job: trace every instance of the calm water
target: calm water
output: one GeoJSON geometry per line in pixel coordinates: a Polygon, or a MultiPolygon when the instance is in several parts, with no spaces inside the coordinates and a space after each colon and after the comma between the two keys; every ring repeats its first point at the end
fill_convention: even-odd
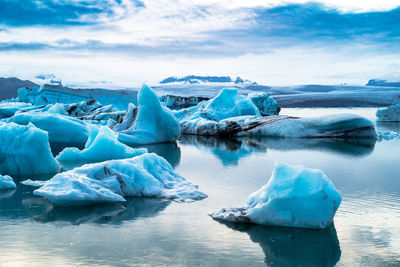
{"type": "MultiPolygon", "coordinates": [[[[187,204],[155,199],[129,199],[128,203],[77,208],[56,208],[41,198],[32,195],[32,188],[20,185],[16,191],[0,193],[0,266],[43,266],[76,265],[126,266],[143,264],[185,266],[189,265],[226,266],[326,266],[400,266],[400,139],[388,141],[348,143],[329,140],[289,140],[253,139],[223,140],[214,138],[186,137],[178,141],[178,146],[170,145],[152,146],[151,150],[155,151],[168,159],[178,173],[199,186],[209,197],[201,201],[187,204]],[[322,169],[342,193],[343,201],[336,215],[334,225],[325,231],[266,227],[251,225],[226,225],[213,220],[207,214],[222,207],[239,207],[244,203],[248,195],[266,183],[272,171],[275,161],[282,161],[291,164],[302,164],[308,167],[322,169]]],[[[312,116],[347,111],[339,109],[286,109],[283,114],[312,116]]],[[[378,129],[400,131],[400,124],[377,124],[378,129]]],[[[357,109],[351,111],[374,119],[374,109],[357,109]]]]}

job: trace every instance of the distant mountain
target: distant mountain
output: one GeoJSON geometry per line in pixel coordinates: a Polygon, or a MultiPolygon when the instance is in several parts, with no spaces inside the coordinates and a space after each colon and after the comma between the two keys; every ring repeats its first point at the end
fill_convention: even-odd
{"type": "Polygon", "coordinates": [[[236,77],[236,79],[233,79],[229,76],[202,76],[190,75],[181,78],[173,77],[169,77],[161,81],[160,84],[180,83],[189,84],[211,83],[227,83],[242,84],[246,83],[248,84],[252,82],[243,79],[239,77],[236,77]]]}
{"type": "Polygon", "coordinates": [[[21,80],[17,78],[13,77],[8,78],[0,77],[0,100],[3,100],[8,98],[17,97],[17,91],[19,88],[26,87],[33,87],[38,86],[38,85],[28,80],[21,80]]]}
{"type": "Polygon", "coordinates": [[[370,79],[366,85],[367,86],[376,86],[393,87],[400,87],[400,82],[389,82],[386,80],[374,79],[370,79]]]}

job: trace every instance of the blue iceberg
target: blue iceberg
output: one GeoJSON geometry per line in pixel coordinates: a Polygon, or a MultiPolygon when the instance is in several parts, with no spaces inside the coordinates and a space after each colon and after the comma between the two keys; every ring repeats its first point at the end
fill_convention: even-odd
{"type": "MultiPolygon", "coordinates": [[[[132,124],[126,129],[119,131],[119,140],[124,143],[133,144],[147,144],[169,142],[176,140],[180,133],[180,127],[179,123],[170,110],[162,106],[156,94],[148,86],[143,85],[138,94],[138,103],[139,105],[136,117],[132,124]]],[[[134,117],[134,114],[127,113],[125,116],[134,117]]],[[[130,108],[130,112],[134,112],[135,109],[130,108]]]]}
{"type": "Polygon", "coordinates": [[[250,195],[245,206],[241,208],[223,208],[210,215],[214,218],[234,222],[246,222],[271,226],[280,226],[306,228],[327,228],[332,222],[335,214],[341,202],[342,198],[339,192],[328,178],[321,170],[309,169],[302,166],[291,166],[281,163],[276,163],[273,173],[268,183],[255,192],[250,195]]]}
{"type": "Polygon", "coordinates": [[[70,161],[97,162],[114,159],[119,159],[128,158],[140,155],[146,153],[147,149],[143,148],[139,149],[134,149],[118,141],[118,137],[116,133],[106,126],[101,126],[100,129],[95,126],[90,125],[89,130],[89,137],[85,146],[86,147],[82,150],[77,149],[79,148],[71,147],[66,148],[55,158],[60,162],[70,161]]]}
{"type": "Polygon", "coordinates": [[[60,170],[60,165],[54,158],[51,152],[47,132],[39,129],[30,123],[25,126],[12,123],[0,123],[0,139],[3,143],[0,147],[0,173],[12,175],[33,175],[40,174],[55,173],[60,170]]]}
{"type": "Polygon", "coordinates": [[[152,153],[148,153],[128,159],[112,160],[99,163],[89,164],[83,166],[69,171],[57,174],[38,189],[33,194],[45,197],[55,204],[60,205],[83,205],[97,203],[125,201],[125,197],[135,196],[138,197],[155,197],[171,199],[180,202],[190,202],[208,197],[207,195],[199,191],[197,186],[192,184],[174,172],[172,166],[164,159],[152,153]]]}

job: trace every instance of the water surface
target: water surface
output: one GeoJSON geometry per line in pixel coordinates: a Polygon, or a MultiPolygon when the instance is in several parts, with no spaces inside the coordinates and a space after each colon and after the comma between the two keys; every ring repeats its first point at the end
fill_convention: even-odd
{"type": "MultiPolygon", "coordinates": [[[[127,203],[74,208],[54,207],[47,201],[32,194],[32,188],[18,184],[17,190],[0,193],[0,262],[6,266],[59,266],[63,265],[98,266],[164,265],[185,266],[191,265],[218,266],[400,266],[400,139],[380,142],[370,141],[353,142],[340,140],[308,139],[223,139],[187,136],[181,138],[177,145],[157,145],[150,148],[164,157],[173,165],[178,173],[199,186],[210,197],[194,203],[181,203],[149,198],[129,198],[127,203]],[[324,230],[310,230],[221,223],[214,220],[206,214],[223,207],[240,207],[249,195],[267,182],[276,161],[302,165],[323,170],[343,195],[343,201],[335,217],[334,225],[324,230]]],[[[284,114],[313,116],[324,113],[349,112],[362,114],[374,120],[375,109],[358,109],[354,110],[332,109],[284,109],[284,114]]],[[[376,124],[380,130],[400,131],[399,124],[376,124]]]]}

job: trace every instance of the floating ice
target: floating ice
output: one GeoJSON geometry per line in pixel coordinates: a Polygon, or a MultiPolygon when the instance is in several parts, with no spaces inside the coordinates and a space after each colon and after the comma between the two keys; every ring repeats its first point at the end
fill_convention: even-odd
{"type": "Polygon", "coordinates": [[[99,127],[100,129],[95,126],[89,126],[89,137],[84,149],[80,150],[77,148],[72,147],[66,148],[58,155],[56,159],[61,162],[66,161],[73,161],[96,162],[114,159],[120,159],[132,157],[140,155],[146,153],[148,150],[143,148],[139,149],[134,149],[118,141],[116,133],[106,126],[99,127]]]}
{"type": "Polygon", "coordinates": [[[391,140],[397,138],[399,138],[400,136],[400,134],[392,131],[388,131],[382,132],[383,131],[378,131],[379,140],[391,140]]]}
{"type": "Polygon", "coordinates": [[[311,118],[300,118],[276,115],[263,117],[247,116],[236,117],[227,119],[217,122],[201,118],[189,120],[182,120],[181,125],[182,133],[188,134],[205,135],[222,135],[251,136],[277,137],[294,138],[322,137],[329,138],[376,138],[377,135],[373,123],[367,119],[357,115],[349,114],[337,114],[311,118]]]}
{"type": "Polygon", "coordinates": [[[14,183],[13,178],[7,175],[0,175],[0,190],[14,189],[16,188],[16,184],[14,183]]]}
{"type": "Polygon", "coordinates": [[[189,202],[205,198],[207,195],[199,191],[198,187],[188,182],[182,177],[176,174],[169,163],[164,159],[152,153],[147,153],[140,156],[127,159],[113,160],[99,163],[89,164],[83,166],[69,171],[57,174],[40,188],[34,191],[34,195],[39,195],[47,198],[53,203],[61,205],[82,205],[103,202],[125,201],[124,197],[133,196],[141,196],[166,198],[184,202],[189,202]]]}
{"type": "Polygon", "coordinates": [[[40,187],[44,185],[47,181],[39,180],[35,180],[27,179],[29,180],[25,180],[20,183],[27,186],[37,187],[40,187]]]}
{"type": "Polygon", "coordinates": [[[48,132],[49,140],[50,142],[69,143],[75,144],[78,143],[84,144],[88,138],[87,125],[86,123],[77,119],[70,117],[52,113],[44,112],[26,112],[14,115],[9,121],[14,122],[21,125],[26,125],[30,123],[43,130],[48,132]]]}
{"type": "Polygon", "coordinates": [[[212,120],[219,121],[228,118],[240,116],[247,115],[261,116],[259,111],[257,107],[253,103],[250,99],[240,95],[236,89],[222,89],[216,97],[209,101],[207,105],[201,110],[202,117],[212,120]]]}
{"type": "Polygon", "coordinates": [[[342,200],[341,196],[333,184],[321,170],[309,169],[302,166],[291,166],[277,162],[272,175],[268,183],[255,192],[250,195],[247,201],[247,205],[241,208],[224,208],[210,215],[214,218],[234,222],[249,222],[263,225],[308,228],[327,228],[332,222],[335,214],[342,200]]]}
{"type": "MultiPolygon", "coordinates": [[[[139,144],[148,144],[175,141],[180,133],[180,127],[178,122],[170,110],[161,105],[157,96],[148,86],[143,85],[138,94],[138,104],[139,102],[138,113],[133,124],[128,128],[119,132],[119,140],[124,143],[139,144]]],[[[130,116],[134,117],[133,114],[128,113],[124,116],[130,116]]],[[[130,110],[134,113],[134,108],[130,110]]]]}
{"type": "Polygon", "coordinates": [[[0,138],[1,142],[0,151],[0,172],[4,174],[17,175],[30,175],[50,173],[55,173],[59,171],[60,167],[59,163],[54,158],[51,152],[48,140],[48,134],[44,131],[37,128],[31,124],[24,126],[13,123],[0,123],[0,138]]]}
{"type": "Polygon", "coordinates": [[[376,114],[376,117],[377,115],[379,121],[391,121],[393,122],[400,121],[400,104],[396,104],[398,105],[393,105],[386,108],[387,109],[378,110],[376,114]]]}
{"type": "Polygon", "coordinates": [[[259,110],[261,115],[264,116],[274,115],[278,115],[280,111],[280,108],[275,100],[266,93],[262,93],[258,92],[259,93],[249,93],[248,96],[254,104],[259,110]]]}

